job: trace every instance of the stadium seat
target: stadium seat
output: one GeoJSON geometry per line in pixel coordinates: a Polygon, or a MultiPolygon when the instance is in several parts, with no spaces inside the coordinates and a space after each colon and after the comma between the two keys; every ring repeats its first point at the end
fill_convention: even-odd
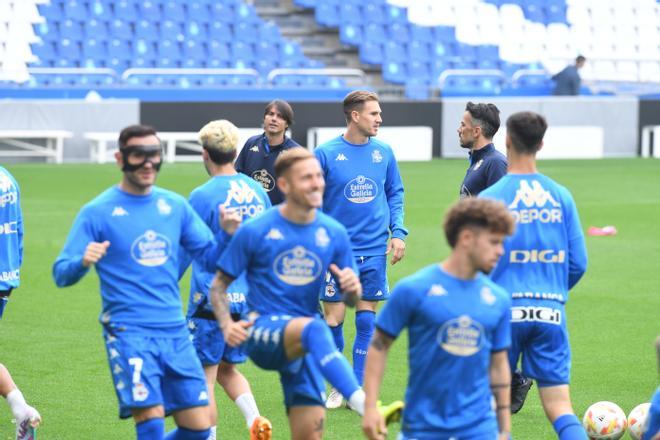
{"type": "Polygon", "coordinates": [[[408,46],[408,56],[410,60],[417,61],[428,61],[431,57],[430,45],[424,42],[420,42],[419,40],[413,39],[408,46]]]}
{"type": "Polygon", "coordinates": [[[338,27],[341,22],[339,11],[337,5],[330,2],[322,2],[316,7],[315,12],[315,16],[317,23],[323,26],[330,27],[338,27]]]}
{"type": "MultiPolygon", "coordinates": [[[[361,26],[348,24],[341,27],[339,33],[339,38],[340,42],[349,45],[359,45],[363,38],[362,30],[361,26]]],[[[378,39],[378,37],[370,34],[370,40],[374,42],[385,42],[384,33],[382,39],[378,39]]]]}
{"type": "Polygon", "coordinates": [[[173,0],[169,0],[163,4],[162,8],[162,18],[166,20],[179,21],[183,21],[186,15],[182,4],[178,2],[173,0]]]}
{"type": "Polygon", "coordinates": [[[83,29],[81,23],[70,19],[67,19],[60,23],[59,32],[60,38],[78,41],[81,41],[84,37],[83,29]]]}
{"type": "Polygon", "coordinates": [[[114,18],[130,23],[134,22],[140,15],[137,9],[135,4],[131,2],[122,0],[117,2],[113,3],[114,14],[114,18]]]}
{"type": "Polygon", "coordinates": [[[365,23],[365,17],[363,17],[361,7],[356,4],[353,4],[349,2],[341,3],[340,10],[340,18],[342,25],[348,24],[352,24],[359,25],[365,23]]]}
{"type": "Polygon", "coordinates": [[[367,64],[378,64],[382,63],[384,54],[383,53],[383,49],[381,44],[368,41],[364,41],[360,47],[359,53],[361,62],[367,64]]]}
{"type": "Polygon", "coordinates": [[[106,22],[102,21],[93,18],[83,23],[84,25],[84,32],[85,38],[94,38],[102,40],[107,40],[109,36],[107,27],[106,22]]]}
{"type": "Polygon", "coordinates": [[[187,16],[188,20],[192,21],[196,21],[202,23],[206,23],[210,20],[210,16],[209,9],[207,4],[202,2],[191,2],[187,4],[187,16]]]}
{"type": "Polygon", "coordinates": [[[78,21],[85,21],[88,17],[88,12],[85,4],[81,2],[74,0],[69,0],[64,3],[63,8],[64,16],[70,19],[78,21]]]}
{"type": "Polygon", "coordinates": [[[209,31],[209,38],[215,40],[220,41],[229,42],[233,40],[233,31],[232,27],[228,24],[224,23],[220,21],[215,21],[210,24],[209,31]]]}
{"type": "MultiPolygon", "coordinates": [[[[230,53],[228,45],[224,42],[219,41],[215,40],[211,40],[207,43],[209,59],[213,60],[217,60],[227,63],[230,59],[230,53]]],[[[214,67],[222,67],[218,65],[214,67]]]]}
{"type": "Polygon", "coordinates": [[[156,23],[162,19],[161,9],[159,4],[151,1],[142,1],[137,3],[138,10],[140,15],[139,16],[152,22],[156,23]]]}
{"type": "Polygon", "coordinates": [[[160,39],[159,33],[154,23],[150,21],[146,20],[141,20],[135,24],[135,38],[151,41],[156,41],[160,39]]]}
{"type": "Polygon", "coordinates": [[[218,1],[214,2],[210,5],[211,16],[211,23],[219,21],[226,23],[235,23],[235,12],[233,6],[229,5],[225,2],[218,1]]]}
{"type": "Polygon", "coordinates": [[[165,58],[171,60],[177,61],[181,60],[182,56],[180,47],[178,42],[174,40],[164,40],[159,42],[157,49],[159,59],[160,58],[165,58]]]}

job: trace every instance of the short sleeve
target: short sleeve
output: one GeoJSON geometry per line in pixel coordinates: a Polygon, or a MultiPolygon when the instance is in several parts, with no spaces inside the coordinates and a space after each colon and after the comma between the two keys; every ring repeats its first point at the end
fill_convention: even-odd
{"type": "Polygon", "coordinates": [[[377,316],[376,327],[393,338],[396,338],[404,328],[410,325],[410,321],[415,309],[416,298],[409,282],[404,281],[396,285],[393,290],[390,298],[377,316]]]}
{"type": "Polygon", "coordinates": [[[216,265],[218,270],[233,278],[237,278],[242,273],[247,270],[251,252],[250,245],[250,239],[251,233],[248,227],[242,225],[236,232],[230,240],[228,245],[218,260],[216,265]]]}

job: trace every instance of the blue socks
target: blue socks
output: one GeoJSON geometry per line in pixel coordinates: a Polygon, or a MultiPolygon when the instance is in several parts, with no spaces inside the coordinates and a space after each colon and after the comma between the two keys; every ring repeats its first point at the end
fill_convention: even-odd
{"type": "Polygon", "coordinates": [[[328,326],[324,321],[317,318],[309,322],[304,328],[302,332],[301,340],[304,350],[311,354],[325,379],[347,399],[356,391],[360,388],[348,362],[344,356],[338,351],[328,326]]]}
{"type": "Polygon", "coordinates": [[[343,325],[343,321],[336,326],[329,326],[335,343],[339,352],[343,353],[345,342],[344,344],[343,325]]]}
{"type": "Polygon", "coordinates": [[[356,335],[353,347],[353,367],[355,375],[361,385],[363,381],[364,369],[367,353],[371,338],[373,334],[375,326],[375,312],[367,310],[356,311],[356,318],[355,322],[356,326],[356,335]]]}
{"type": "Polygon", "coordinates": [[[211,432],[210,428],[202,430],[193,430],[181,427],[179,427],[167,433],[163,440],[207,440],[211,432]]]}
{"type": "Polygon", "coordinates": [[[573,414],[564,414],[555,420],[553,427],[557,434],[560,440],[587,440],[587,435],[577,417],[573,414]]]}
{"type": "Polygon", "coordinates": [[[153,418],[139,423],[135,425],[136,428],[137,440],[162,440],[165,434],[165,422],[163,418],[153,418]]]}

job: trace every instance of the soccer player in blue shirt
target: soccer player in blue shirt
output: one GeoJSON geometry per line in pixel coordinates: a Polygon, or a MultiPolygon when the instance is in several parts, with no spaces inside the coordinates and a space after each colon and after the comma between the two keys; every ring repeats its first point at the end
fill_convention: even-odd
{"type": "Polygon", "coordinates": [[[183,197],[154,185],[162,162],[162,147],[154,129],[146,126],[136,125],[124,128],[119,137],[119,150],[115,155],[117,163],[124,173],[119,184],[110,188],[84,206],[76,218],[63,249],[53,266],[53,276],[59,288],[77,283],[94,265],[99,276],[103,310],[100,316],[110,369],[119,403],[120,418],[134,417],[138,440],[166,439],[187,440],[206,440],[210,433],[207,387],[203,369],[193,347],[183,314],[178,285],[179,265],[179,251],[181,246],[205,267],[211,271],[221,251],[213,234],[183,197]],[[178,427],[165,437],[164,416],[172,414],[178,427]]]}
{"type": "MultiPolygon", "coordinates": [[[[0,165],[0,320],[2,316],[12,290],[20,286],[20,269],[23,257],[23,218],[20,203],[20,190],[17,182],[7,169],[0,165]]],[[[21,392],[17,387],[6,367],[0,363],[0,394],[7,400],[13,415],[16,420],[16,440],[31,440],[34,435],[34,431],[41,421],[41,417],[37,410],[27,404],[21,392]]]]}
{"type": "Polygon", "coordinates": [[[505,253],[491,274],[491,279],[512,293],[512,345],[509,354],[510,366],[514,368],[522,356],[522,374],[537,381],[542,405],[559,438],[563,440],[586,439],[586,435],[572,408],[569,390],[571,356],[567,329],[565,304],[570,290],[576,285],[586,271],[587,259],[585,241],[575,203],[569,191],[548,177],[536,171],[536,154],[542,148],[547,122],[541,115],[531,112],[519,112],[509,117],[506,124],[507,130],[506,143],[509,166],[509,173],[488,189],[482,192],[481,196],[504,201],[517,223],[515,235],[505,241],[505,253]]]}
{"type": "MultiPolygon", "coordinates": [[[[404,225],[404,188],[396,160],[390,146],[374,138],[382,121],[379,99],[375,93],[367,91],[353,91],[344,98],[343,106],[347,127],[344,134],[318,147],[315,152],[323,171],[326,182],[326,188],[323,201],[323,211],[337,220],[347,228],[363,288],[362,298],[357,303],[355,320],[356,334],[353,346],[353,369],[360,384],[363,379],[364,364],[369,342],[374,331],[375,313],[379,301],[386,300],[389,296],[386,255],[392,253],[391,263],[395,264],[403,258],[405,251],[405,239],[408,233],[404,225]]],[[[343,326],[346,309],[336,291],[336,284],[328,273],[326,284],[320,293],[326,319],[331,328],[335,342],[340,352],[344,349],[343,326]]],[[[341,395],[332,389],[326,404],[327,408],[338,408],[342,402],[341,395]]]]}
{"type": "Polygon", "coordinates": [[[370,345],[366,365],[364,387],[366,395],[363,431],[369,439],[384,439],[387,433],[383,418],[377,410],[377,400],[384,373],[388,352],[393,341],[407,328],[409,374],[400,439],[431,440],[508,440],[510,436],[510,413],[509,402],[510,370],[507,353],[510,342],[510,295],[484,275],[493,268],[504,251],[503,240],[513,231],[514,221],[502,203],[486,200],[470,198],[460,201],[448,211],[444,224],[445,236],[452,250],[444,261],[427,267],[400,281],[393,290],[391,298],[378,315],[376,331],[370,345]]]}
{"type": "Polygon", "coordinates": [[[281,203],[283,199],[283,195],[276,184],[277,176],[274,169],[274,165],[278,156],[284,151],[300,145],[295,141],[286,135],[286,131],[293,125],[294,113],[290,105],[285,100],[274,100],[265,107],[263,124],[264,133],[250,138],[246,141],[235,163],[236,170],[251,177],[262,185],[267,192],[273,205],[281,203]]]}
{"type": "Polygon", "coordinates": [[[459,140],[461,147],[469,150],[469,166],[460,189],[460,198],[476,195],[496,182],[507,173],[507,161],[505,156],[495,149],[492,140],[499,128],[500,124],[499,110],[494,104],[476,103],[468,102],[458,129],[459,140]]]}
{"type": "Polygon", "coordinates": [[[326,270],[330,269],[337,280],[340,291],[347,300],[361,295],[361,285],[355,272],[349,237],[343,226],[319,210],[322,202],[324,183],[322,172],[317,160],[306,148],[295,148],[281,154],[276,163],[275,170],[278,176],[278,185],[286,200],[257,218],[248,220],[238,229],[218,262],[218,272],[209,292],[217,318],[228,345],[235,346],[245,343],[248,354],[255,364],[261,368],[279,372],[293,440],[322,439],[324,427],[324,378],[340,391],[361,415],[364,407],[364,394],[352,372],[349,363],[337,349],[327,324],[318,315],[318,295],[326,270]],[[236,322],[232,319],[226,295],[228,287],[235,278],[246,271],[249,294],[247,298],[249,320],[236,322]]]}
{"type": "MultiPolygon", "coordinates": [[[[199,141],[203,148],[202,156],[205,169],[211,177],[207,182],[193,190],[189,199],[190,204],[214,233],[220,233],[221,226],[228,235],[233,234],[240,221],[258,216],[271,206],[268,196],[260,184],[243,174],[237,173],[232,163],[236,156],[238,129],[228,120],[211,121],[200,130],[199,141]]],[[[194,262],[187,315],[188,325],[193,338],[192,342],[204,367],[209,393],[212,433],[208,440],[216,439],[217,409],[214,390],[216,380],[240,409],[254,438],[264,440],[266,432],[271,430],[270,422],[260,415],[248,381],[234,366],[247,360],[244,347],[231,347],[226,345],[216,321],[208,294],[215,272],[206,270],[198,263],[194,262]]],[[[246,313],[247,284],[244,274],[229,286],[227,295],[233,319],[240,320],[246,313]]],[[[187,267],[187,261],[181,262],[187,267]]]]}

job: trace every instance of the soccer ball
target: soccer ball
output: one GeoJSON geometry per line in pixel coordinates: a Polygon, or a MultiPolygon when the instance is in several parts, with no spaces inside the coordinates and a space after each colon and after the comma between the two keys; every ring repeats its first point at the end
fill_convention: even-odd
{"type": "Polygon", "coordinates": [[[650,403],[643,403],[636,406],[630,413],[628,417],[628,430],[630,437],[634,440],[640,440],[642,436],[645,423],[650,407],[650,403]]]}
{"type": "Polygon", "coordinates": [[[621,408],[613,402],[605,401],[600,401],[590,406],[587,410],[583,418],[583,425],[589,438],[593,440],[619,440],[624,434],[627,427],[627,419],[625,414],[621,408]]]}

